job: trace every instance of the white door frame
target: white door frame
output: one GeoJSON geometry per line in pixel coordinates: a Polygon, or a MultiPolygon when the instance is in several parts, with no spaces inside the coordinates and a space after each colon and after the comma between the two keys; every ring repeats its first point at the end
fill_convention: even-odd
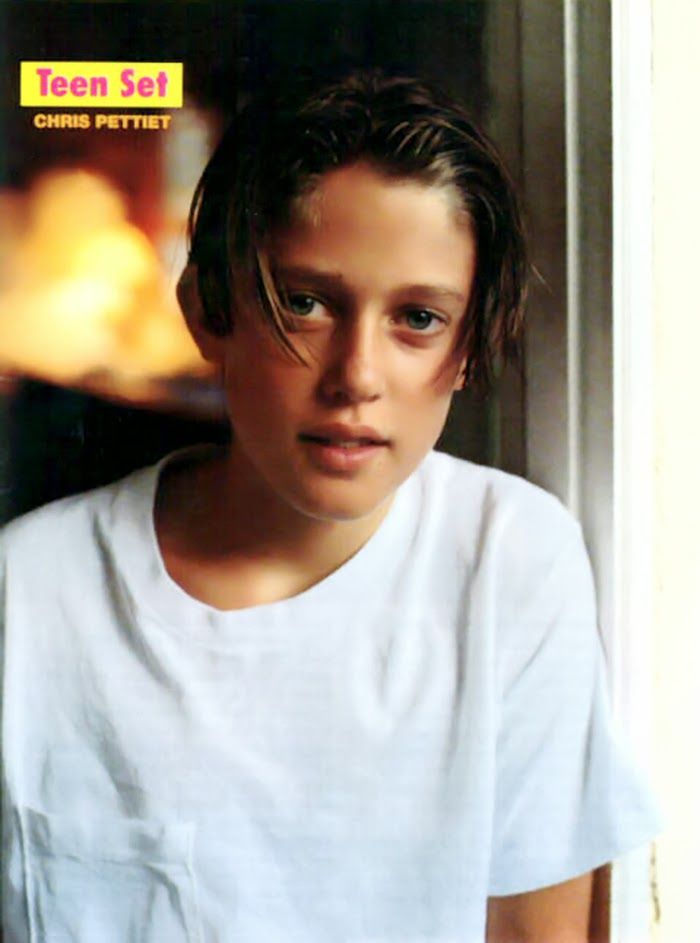
{"type": "MultiPolygon", "coordinates": [[[[602,634],[609,661],[612,702],[616,718],[642,767],[650,767],[652,748],[653,642],[652,261],[652,71],[651,0],[562,0],[561,4],[521,0],[523,77],[523,183],[535,247],[542,247],[547,286],[535,290],[526,367],[527,476],[558,494],[581,519],[592,560],[598,592],[602,634]],[[566,165],[564,181],[554,169],[557,161],[566,165]]],[[[651,934],[652,892],[648,849],[618,861],[613,870],[611,924],[612,943],[647,943],[651,934]]]]}

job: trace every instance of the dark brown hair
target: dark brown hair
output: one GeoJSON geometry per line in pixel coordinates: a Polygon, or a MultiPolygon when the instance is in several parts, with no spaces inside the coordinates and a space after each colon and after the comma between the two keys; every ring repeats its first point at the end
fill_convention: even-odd
{"type": "Polygon", "coordinates": [[[494,146],[470,121],[461,106],[416,79],[388,77],[377,71],[352,73],[344,78],[309,89],[303,86],[261,93],[242,109],[223,136],[197,186],[190,214],[190,262],[197,266],[198,287],[207,330],[220,337],[233,329],[236,307],[251,298],[282,347],[293,353],[287,334],[286,316],[265,253],[265,241],[274,228],[290,220],[295,201],[310,191],[325,172],[363,160],[390,178],[407,178],[450,189],[457,196],[458,206],[470,221],[477,244],[477,270],[459,347],[467,356],[466,384],[486,388],[496,361],[517,355],[528,271],[521,216],[512,183],[494,146]]]}

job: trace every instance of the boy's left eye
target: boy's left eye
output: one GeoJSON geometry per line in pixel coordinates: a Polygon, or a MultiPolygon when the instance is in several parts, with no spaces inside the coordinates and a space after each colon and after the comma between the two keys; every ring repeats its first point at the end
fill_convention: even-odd
{"type": "Polygon", "coordinates": [[[403,320],[406,325],[414,331],[425,333],[430,333],[445,325],[445,321],[436,314],[428,310],[417,308],[408,310],[403,313],[403,320]]]}

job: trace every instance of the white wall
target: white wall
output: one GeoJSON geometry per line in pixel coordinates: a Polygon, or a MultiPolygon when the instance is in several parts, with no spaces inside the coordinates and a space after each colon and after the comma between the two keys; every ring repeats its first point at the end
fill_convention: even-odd
{"type": "Polygon", "coordinates": [[[657,866],[660,915],[654,937],[664,943],[683,943],[700,940],[700,907],[698,884],[700,845],[700,536],[700,3],[696,0],[653,0],[654,260],[653,264],[655,421],[654,426],[655,476],[654,644],[655,652],[655,772],[669,829],[658,843],[657,866]]]}

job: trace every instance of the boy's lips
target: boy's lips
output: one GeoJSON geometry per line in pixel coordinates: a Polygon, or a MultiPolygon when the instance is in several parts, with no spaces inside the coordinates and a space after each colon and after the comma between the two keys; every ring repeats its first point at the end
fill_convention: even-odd
{"type": "Polygon", "coordinates": [[[305,445],[314,464],[325,472],[347,473],[359,470],[390,445],[390,440],[372,427],[330,423],[313,427],[299,434],[299,440],[305,445]]]}
{"type": "Polygon", "coordinates": [[[303,441],[315,442],[324,445],[342,448],[379,447],[390,445],[389,439],[372,427],[363,425],[353,425],[338,423],[328,423],[313,427],[300,433],[299,438],[303,441]]]}

